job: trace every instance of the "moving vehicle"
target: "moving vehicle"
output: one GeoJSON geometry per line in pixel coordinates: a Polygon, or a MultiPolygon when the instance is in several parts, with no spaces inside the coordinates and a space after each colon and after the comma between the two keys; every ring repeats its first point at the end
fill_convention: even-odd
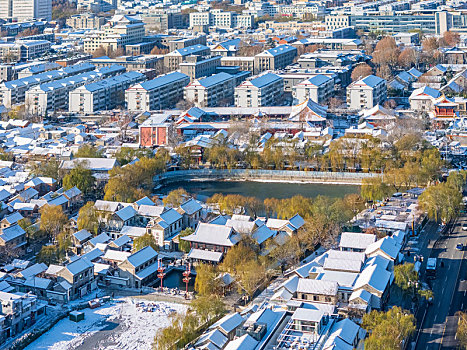
{"type": "Polygon", "coordinates": [[[434,279],[436,277],[437,259],[438,258],[428,258],[426,268],[426,277],[430,279],[434,279]]]}

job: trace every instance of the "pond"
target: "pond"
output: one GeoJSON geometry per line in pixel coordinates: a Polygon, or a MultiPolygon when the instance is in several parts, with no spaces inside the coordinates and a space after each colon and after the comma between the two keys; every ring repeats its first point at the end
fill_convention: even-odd
{"type": "Polygon", "coordinates": [[[198,199],[204,202],[208,198],[217,193],[225,194],[236,194],[255,197],[262,201],[267,198],[275,198],[279,199],[288,198],[297,195],[301,195],[313,198],[319,195],[323,195],[335,198],[343,197],[348,194],[360,192],[360,186],[356,185],[349,185],[297,183],[271,182],[237,181],[183,181],[169,184],[157,190],[158,194],[165,195],[171,191],[178,188],[183,188],[198,199]]]}

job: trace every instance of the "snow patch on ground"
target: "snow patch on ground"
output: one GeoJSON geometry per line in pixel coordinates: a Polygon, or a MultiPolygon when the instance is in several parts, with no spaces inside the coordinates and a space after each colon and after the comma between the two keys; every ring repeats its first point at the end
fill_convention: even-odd
{"type": "Polygon", "coordinates": [[[150,350],[155,334],[159,329],[169,325],[169,315],[174,312],[181,313],[186,311],[186,305],[163,302],[146,301],[141,299],[124,298],[115,303],[110,303],[96,309],[86,309],[82,310],[85,314],[85,320],[75,323],[66,318],[58,322],[54,327],[28,346],[25,350],[71,350],[85,343],[90,337],[99,339],[99,331],[107,332],[103,340],[112,344],[104,348],[114,350],[126,349],[131,350],[150,350]],[[115,331],[108,330],[109,324],[114,326],[115,331]]]}

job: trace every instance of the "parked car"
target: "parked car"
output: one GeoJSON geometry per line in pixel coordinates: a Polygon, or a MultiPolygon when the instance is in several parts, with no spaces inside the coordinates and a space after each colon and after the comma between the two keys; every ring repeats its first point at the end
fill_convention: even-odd
{"type": "Polygon", "coordinates": [[[456,246],[456,249],[462,251],[464,247],[462,243],[458,243],[456,246]]]}

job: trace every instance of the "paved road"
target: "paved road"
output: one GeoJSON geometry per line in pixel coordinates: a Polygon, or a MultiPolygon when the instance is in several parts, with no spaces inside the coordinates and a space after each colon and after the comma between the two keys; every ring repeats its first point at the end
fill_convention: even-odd
{"type": "MultiPolygon", "coordinates": [[[[462,224],[467,221],[467,217],[465,216],[458,219],[452,231],[449,235],[441,236],[434,245],[432,241],[438,237],[435,226],[431,226],[427,231],[427,239],[429,242],[422,253],[425,257],[425,264],[428,256],[438,258],[437,276],[432,282],[432,289],[434,293],[434,303],[426,309],[426,315],[422,326],[420,332],[416,348],[422,350],[429,349],[455,349],[457,345],[455,334],[457,326],[457,321],[454,315],[459,310],[467,306],[467,299],[464,292],[464,283],[459,283],[459,280],[466,278],[467,268],[464,258],[464,252],[456,249],[457,243],[467,243],[467,231],[462,231],[462,224]],[[444,262],[444,267],[440,267],[440,262],[444,262]],[[431,247],[433,246],[430,254],[427,254],[431,247]]],[[[423,306],[420,310],[419,315],[423,315],[425,309],[423,306]]],[[[426,266],[422,266],[423,271],[426,266]]]]}

